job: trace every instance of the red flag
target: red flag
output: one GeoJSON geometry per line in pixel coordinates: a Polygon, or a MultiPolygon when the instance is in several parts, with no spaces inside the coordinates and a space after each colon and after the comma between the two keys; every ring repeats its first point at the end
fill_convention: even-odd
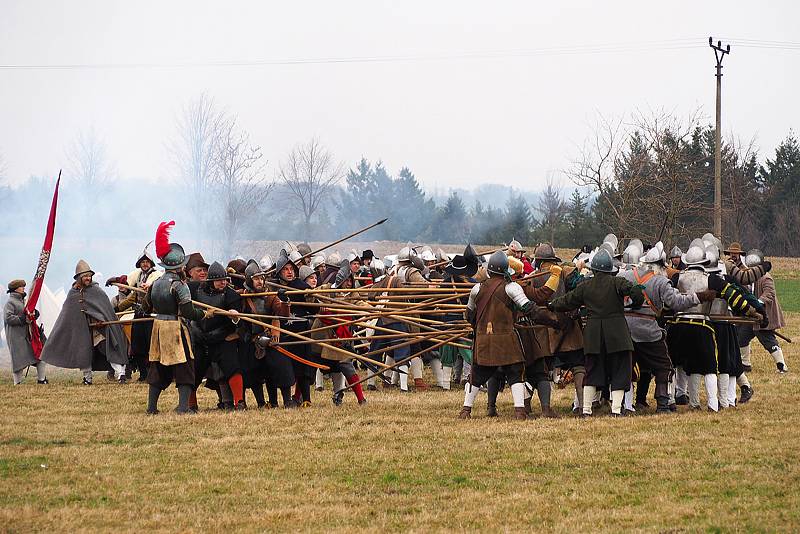
{"type": "Polygon", "coordinates": [[[31,343],[34,353],[37,359],[40,357],[43,346],[43,341],[41,337],[39,328],[34,317],[34,311],[39,298],[50,256],[52,246],[57,208],[58,193],[61,174],[59,170],[59,175],[56,183],[49,216],[44,243],[42,249],[35,274],[31,284],[32,289],[26,304],[25,310],[29,319],[29,323],[31,343]]]}

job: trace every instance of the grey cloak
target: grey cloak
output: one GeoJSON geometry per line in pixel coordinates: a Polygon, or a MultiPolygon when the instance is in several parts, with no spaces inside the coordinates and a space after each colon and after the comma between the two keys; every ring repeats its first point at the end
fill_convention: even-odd
{"type": "Polygon", "coordinates": [[[10,293],[4,308],[4,317],[6,341],[11,355],[12,365],[12,371],[18,372],[31,365],[35,365],[39,361],[35,358],[30,339],[29,326],[24,310],[24,299],[22,295],[18,293],[10,293]]]}
{"type": "MultiPolygon", "coordinates": [[[[77,289],[73,286],[68,293],[65,302],[41,354],[41,360],[55,366],[64,368],[85,369],[92,367],[94,352],[92,333],[88,323],[118,320],[107,295],[95,282],[90,287],[77,289]]],[[[101,327],[105,339],[98,348],[104,353],[108,362],[124,365],[128,364],[128,345],[121,326],[117,324],[101,327]]]]}

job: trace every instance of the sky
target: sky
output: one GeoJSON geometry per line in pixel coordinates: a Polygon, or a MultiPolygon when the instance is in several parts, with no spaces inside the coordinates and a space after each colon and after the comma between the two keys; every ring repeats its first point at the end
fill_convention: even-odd
{"type": "Polygon", "coordinates": [[[263,150],[271,173],[294,145],[315,136],[350,168],[362,157],[383,161],[392,173],[407,165],[429,191],[495,182],[531,190],[540,189],[549,175],[558,178],[589,133],[596,116],[623,117],[638,109],[665,109],[684,117],[700,107],[713,123],[715,86],[713,54],[706,43],[710,34],[733,46],[723,69],[723,131],[754,142],[767,155],[800,121],[800,107],[793,104],[800,81],[800,39],[796,30],[800,6],[795,2],[509,2],[425,1],[303,2],[95,1],[73,2],[0,0],[0,146],[7,182],[16,185],[31,175],[53,176],[66,164],[66,149],[79,133],[93,127],[105,142],[120,179],[173,179],[175,174],[166,146],[175,133],[176,118],[186,103],[204,93],[234,116],[263,150]]]}

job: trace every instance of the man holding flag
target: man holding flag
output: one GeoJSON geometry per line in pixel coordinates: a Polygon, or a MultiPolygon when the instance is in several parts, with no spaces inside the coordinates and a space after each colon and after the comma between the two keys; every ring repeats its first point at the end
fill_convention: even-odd
{"type": "MultiPolygon", "coordinates": [[[[31,344],[30,325],[24,303],[26,282],[22,280],[13,280],[8,285],[9,298],[4,308],[4,314],[5,334],[11,356],[14,386],[23,382],[25,369],[29,366],[37,367],[37,384],[48,384],[45,373],[46,364],[38,359],[31,344]]],[[[38,310],[35,314],[38,318],[38,310]]]]}

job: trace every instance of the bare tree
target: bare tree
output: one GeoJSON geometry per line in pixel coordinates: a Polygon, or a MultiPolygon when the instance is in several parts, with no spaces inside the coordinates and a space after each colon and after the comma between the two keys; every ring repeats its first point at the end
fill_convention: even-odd
{"type": "Polygon", "coordinates": [[[304,228],[304,237],[308,239],[312,219],[331,190],[340,182],[344,175],[343,164],[339,162],[335,162],[331,153],[315,137],[305,143],[296,145],[289,154],[284,162],[280,164],[277,174],[278,179],[286,188],[286,194],[292,207],[303,214],[304,228]]]}
{"type": "Polygon", "coordinates": [[[215,205],[219,206],[222,229],[223,252],[226,256],[230,256],[233,245],[239,235],[242,223],[252,216],[258,207],[268,198],[273,186],[265,177],[266,161],[259,146],[252,145],[248,133],[240,129],[235,118],[230,118],[222,123],[213,151],[214,157],[213,188],[215,196],[215,205]]]}
{"type": "Polygon", "coordinates": [[[171,153],[179,176],[190,190],[193,204],[198,213],[207,213],[210,207],[210,194],[217,170],[215,149],[220,135],[228,120],[224,112],[218,110],[210,97],[204,93],[184,106],[176,121],[176,136],[168,145],[168,149],[171,153]]]}
{"type": "Polygon", "coordinates": [[[72,180],[83,195],[91,198],[109,186],[116,176],[116,170],[109,158],[106,144],[99,136],[93,127],[83,132],[79,132],[67,150],[67,157],[69,164],[69,174],[72,180]]]}
{"type": "Polygon", "coordinates": [[[560,185],[556,184],[551,175],[546,179],[546,187],[534,209],[539,215],[538,220],[541,227],[545,232],[548,232],[549,243],[554,244],[556,230],[563,224],[567,211],[567,205],[563,198],[563,189],[560,185]]]}

